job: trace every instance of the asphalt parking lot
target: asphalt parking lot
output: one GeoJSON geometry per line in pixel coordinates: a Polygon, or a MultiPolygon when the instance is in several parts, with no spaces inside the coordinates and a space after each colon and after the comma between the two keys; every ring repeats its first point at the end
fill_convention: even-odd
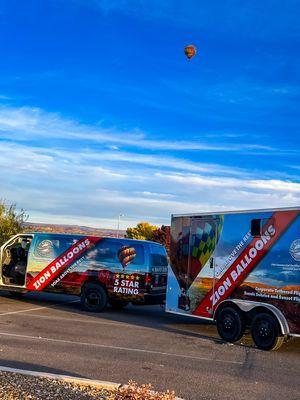
{"type": "Polygon", "coordinates": [[[296,339],[286,344],[277,352],[263,352],[254,348],[249,337],[242,338],[241,343],[234,345],[225,344],[219,339],[214,325],[197,320],[164,313],[158,306],[136,307],[131,306],[119,312],[109,308],[102,314],[86,313],[81,310],[77,297],[43,294],[30,294],[21,299],[16,299],[1,291],[0,302],[0,364],[9,367],[64,374],[123,383],[133,379],[141,383],[151,383],[159,390],[174,389],[177,395],[189,399],[197,400],[204,399],[248,399],[296,400],[300,398],[300,384],[299,380],[300,366],[300,340],[296,339]]]}

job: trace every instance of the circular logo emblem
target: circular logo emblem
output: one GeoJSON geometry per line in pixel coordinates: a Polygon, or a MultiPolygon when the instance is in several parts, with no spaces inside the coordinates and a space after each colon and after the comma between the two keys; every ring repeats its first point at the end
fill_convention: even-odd
{"type": "Polygon", "coordinates": [[[293,241],[290,247],[290,251],[289,249],[290,254],[294,260],[299,261],[300,261],[300,239],[298,239],[293,241]]]}
{"type": "Polygon", "coordinates": [[[46,257],[52,255],[53,249],[53,243],[49,240],[44,240],[40,242],[37,247],[37,251],[38,255],[42,257],[46,257]]]}

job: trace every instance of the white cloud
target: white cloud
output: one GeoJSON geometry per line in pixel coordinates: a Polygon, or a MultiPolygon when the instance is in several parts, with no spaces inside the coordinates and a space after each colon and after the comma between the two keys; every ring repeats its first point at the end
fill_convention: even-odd
{"type": "Polygon", "coordinates": [[[155,138],[149,138],[143,133],[138,130],[134,130],[131,132],[121,132],[115,128],[106,129],[100,126],[91,126],[79,123],[71,119],[64,118],[58,114],[54,113],[47,113],[38,108],[31,108],[27,107],[17,108],[2,106],[0,109],[0,137],[13,140],[24,141],[38,139],[63,139],[75,141],[80,141],[84,140],[87,143],[97,143],[106,144],[111,147],[120,145],[154,150],[174,150],[179,151],[188,150],[193,151],[197,150],[231,152],[255,152],[260,151],[271,152],[277,150],[272,147],[261,144],[243,143],[217,144],[198,140],[182,141],[168,141],[155,138]]]}
{"type": "Polygon", "coordinates": [[[296,182],[292,182],[272,179],[266,180],[259,179],[255,180],[251,179],[241,179],[224,177],[211,177],[195,175],[172,174],[166,175],[168,174],[159,173],[158,176],[164,177],[170,180],[181,183],[187,185],[193,185],[199,187],[207,187],[230,188],[234,189],[239,187],[239,189],[244,188],[262,190],[269,190],[282,192],[289,193],[296,193],[300,195],[300,183],[296,182]]]}
{"type": "Polygon", "coordinates": [[[282,179],[275,176],[270,179],[241,168],[231,168],[221,164],[196,162],[173,155],[161,153],[158,144],[169,145],[166,141],[160,142],[154,140],[154,149],[149,155],[127,150],[120,150],[122,140],[152,141],[137,131],[124,138],[115,128],[112,132],[95,127],[87,127],[71,120],[66,120],[55,114],[49,114],[37,109],[21,109],[1,108],[0,113],[0,158],[1,181],[0,197],[12,202],[17,202],[19,206],[27,209],[32,220],[43,222],[55,222],[74,223],[93,226],[114,227],[117,216],[124,213],[123,224],[134,225],[141,220],[147,220],[156,224],[169,224],[171,213],[180,213],[288,206],[299,205],[300,195],[300,182],[293,180],[282,179]],[[49,137],[69,139],[69,141],[56,141],[60,147],[47,145],[49,137]],[[85,131],[88,139],[83,142],[89,146],[84,148],[78,138],[84,138],[85,131]],[[111,135],[118,146],[111,148],[111,135]],[[95,139],[96,135],[96,142],[102,138],[102,146],[95,145],[95,139]]]}

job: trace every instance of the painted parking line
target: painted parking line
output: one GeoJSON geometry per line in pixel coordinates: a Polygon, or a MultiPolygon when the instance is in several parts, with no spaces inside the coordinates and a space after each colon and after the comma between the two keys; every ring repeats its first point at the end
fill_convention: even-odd
{"type": "Polygon", "coordinates": [[[23,310],[13,311],[2,313],[0,313],[0,316],[2,316],[16,314],[24,313],[28,312],[35,311],[43,309],[50,309],[57,306],[67,304],[78,302],[80,300],[74,300],[70,301],[61,303],[57,303],[51,306],[47,307],[48,306],[43,306],[27,309],[23,310]]]}
{"type": "Polygon", "coordinates": [[[210,362],[228,364],[243,365],[243,362],[239,361],[235,361],[204,357],[199,357],[180,354],[164,352],[157,351],[138,348],[133,348],[116,346],[106,345],[95,343],[83,342],[59,339],[50,338],[46,337],[25,335],[15,334],[7,332],[0,332],[0,336],[17,338],[51,342],[67,344],[79,346],[85,346],[122,351],[125,351],[135,353],[140,353],[156,355],[165,356],[173,358],[189,359],[201,361],[208,361],[210,362]]]}
{"type": "Polygon", "coordinates": [[[128,323],[122,322],[106,321],[102,319],[98,320],[94,320],[86,318],[86,319],[71,318],[65,317],[60,317],[43,315],[35,314],[29,314],[28,317],[38,318],[50,320],[59,321],[73,322],[103,325],[116,326],[120,326],[128,328],[141,329],[155,329],[155,328],[144,326],[136,326],[128,323]]]}

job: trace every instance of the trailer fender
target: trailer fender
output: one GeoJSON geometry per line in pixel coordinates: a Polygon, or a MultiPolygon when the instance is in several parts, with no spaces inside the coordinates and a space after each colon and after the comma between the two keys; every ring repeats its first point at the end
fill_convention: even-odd
{"type": "Polygon", "coordinates": [[[219,304],[215,311],[213,316],[214,320],[215,320],[219,311],[225,306],[234,305],[238,307],[243,312],[247,313],[257,308],[261,310],[266,309],[272,313],[276,318],[279,324],[282,335],[287,336],[290,334],[289,326],[285,317],[281,311],[278,308],[271,304],[261,302],[257,302],[237,299],[232,299],[228,300],[225,300],[219,304]]]}

